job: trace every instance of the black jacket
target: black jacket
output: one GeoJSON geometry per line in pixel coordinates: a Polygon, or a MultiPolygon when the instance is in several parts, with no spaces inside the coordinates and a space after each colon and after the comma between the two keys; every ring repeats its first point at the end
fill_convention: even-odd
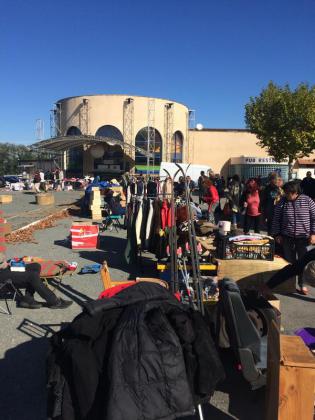
{"type": "Polygon", "coordinates": [[[200,314],[191,310],[177,301],[167,290],[157,284],[147,283],[139,283],[124,290],[112,298],[89,303],[84,311],[65,329],[52,337],[50,353],[48,359],[48,418],[71,420],[75,419],[112,420],[170,420],[193,413],[195,405],[201,401],[209,399],[218,381],[224,378],[223,369],[207,327],[200,314]]]}

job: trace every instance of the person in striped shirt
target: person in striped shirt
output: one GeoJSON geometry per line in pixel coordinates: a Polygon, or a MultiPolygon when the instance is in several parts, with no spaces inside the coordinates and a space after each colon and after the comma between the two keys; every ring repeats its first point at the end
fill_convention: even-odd
{"type": "MultiPolygon", "coordinates": [[[[301,193],[300,185],[298,181],[288,181],[283,187],[285,195],[276,206],[272,226],[272,234],[275,238],[276,242],[282,245],[283,257],[292,264],[299,258],[303,257],[307,251],[308,244],[315,244],[315,203],[311,198],[301,193]]],[[[308,291],[303,282],[303,277],[301,274],[298,278],[299,293],[306,295],[308,291]]]]}

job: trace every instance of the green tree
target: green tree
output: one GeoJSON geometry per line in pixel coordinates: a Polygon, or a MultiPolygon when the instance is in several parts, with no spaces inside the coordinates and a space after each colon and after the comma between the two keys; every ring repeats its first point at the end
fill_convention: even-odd
{"type": "Polygon", "coordinates": [[[34,160],[49,159],[53,160],[56,156],[50,153],[36,150],[32,150],[28,147],[24,145],[15,144],[9,143],[0,143],[0,175],[17,174],[20,172],[19,163],[20,160],[27,159],[34,160]]]}
{"type": "Polygon", "coordinates": [[[245,105],[245,119],[247,127],[251,132],[255,134],[259,140],[258,145],[267,149],[268,153],[278,162],[288,158],[289,166],[289,176],[292,177],[293,162],[298,158],[308,156],[315,148],[315,86],[310,87],[306,84],[302,83],[295,90],[291,90],[288,84],[282,87],[276,85],[271,81],[267,87],[263,89],[260,95],[256,97],[251,97],[249,103],[245,105]]]}

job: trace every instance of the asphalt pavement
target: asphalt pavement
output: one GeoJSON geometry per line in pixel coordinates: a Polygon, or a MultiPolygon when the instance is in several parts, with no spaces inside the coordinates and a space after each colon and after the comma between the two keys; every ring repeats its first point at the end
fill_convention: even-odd
{"type": "Polygon", "coordinates": [[[2,189],[0,195],[12,195],[12,202],[7,204],[2,204],[0,208],[3,212],[8,223],[11,223],[13,230],[17,229],[51,214],[69,206],[70,205],[76,203],[85,193],[81,191],[54,191],[53,194],[56,202],[52,205],[43,206],[36,204],[36,200],[35,193],[31,191],[6,191],[2,189]]]}
{"type": "MultiPolygon", "coordinates": [[[[57,331],[64,323],[70,322],[80,313],[82,302],[97,298],[103,287],[99,274],[80,275],[76,273],[70,277],[65,277],[61,285],[55,284],[57,294],[65,299],[72,299],[74,304],[65,310],[53,310],[46,308],[31,310],[17,308],[11,301],[12,316],[0,314],[0,328],[1,332],[0,353],[0,418],[6,420],[45,420],[45,359],[48,346],[48,338],[53,330],[57,331]]],[[[144,254],[142,272],[139,266],[128,266],[124,261],[122,255],[125,244],[126,230],[107,232],[102,233],[100,250],[74,252],[70,247],[68,237],[71,224],[76,218],[72,217],[58,221],[55,227],[35,232],[35,243],[8,244],[7,256],[10,257],[27,255],[53,259],[62,259],[78,262],[79,267],[95,262],[100,263],[106,259],[109,264],[111,277],[116,280],[132,279],[138,276],[156,276],[152,256],[144,254]]],[[[204,420],[221,419],[233,419],[258,420],[263,418],[264,390],[252,393],[239,372],[236,372],[229,358],[225,356],[224,363],[229,377],[219,388],[211,399],[211,403],[204,406],[204,420]]],[[[314,314],[315,290],[311,289],[310,295],[306,297],[298,295],[280,296],[283,326],[286,332],[292,334],[294,330],[300,327],[313,326],[314,314]]],[[[77,199],[79,195],[73,193],[73,197],[68,194],[69,202],[77,199]]],[[[60,195],[60,204],[64,205],[65,199],[60,195]]],[[[4,306],[4,301],[0,299],[0,305],[4,306]]],[[[9,207],[4,207],[7,214],[9,207]]]]}

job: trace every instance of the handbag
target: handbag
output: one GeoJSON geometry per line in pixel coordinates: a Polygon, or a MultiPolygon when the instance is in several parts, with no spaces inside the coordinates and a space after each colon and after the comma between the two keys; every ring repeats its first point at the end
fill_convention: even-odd
{"type": "Polygon", "coordinates": [[[226,216],[231,216],[232,212],[232,210],[229,202],[226,202],[223,209],[223,215],[226,216]]]}

